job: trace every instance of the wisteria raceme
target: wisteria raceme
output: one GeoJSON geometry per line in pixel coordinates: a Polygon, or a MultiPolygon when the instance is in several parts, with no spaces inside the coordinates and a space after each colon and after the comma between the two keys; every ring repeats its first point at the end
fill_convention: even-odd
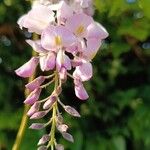
{"type": "Polygon", "coordinates": [[[40,35],[38,40],[33,40],[29,39],[25,41],[33,48],[36,53],[36,56],[32,57],[28,62],[15,71],[17,75],[24,78],[29,77],[35,72],[36,68],[39,64],[41,71],[41,75],[37,77],[32,81],[25,86],[30,92],[30,93],[23,103],[31,105],[31,106],[27,114],[31,119],[39,119],[47,115],[47,117],[49,113],[52,109],[52,116],[47,123],[34,123],[29,127],[32,129],[41,129],[51,124],[51,130],[49,134],[45,134],[39,141],[38,145],[40,145],[39,149],[52,149],[62,150],[64,149],[63,145],[57,143],[55,137],[55,128],[59,131],[66,140],[73,142],[74,140],[71,134],[67,133],[68,125],[65,124],[61,115],[59,111],[58,104],[63,107],[66,112],[71,115],[75,117],[80,117],[80,115],[73,107],[63,104],[59,97],[62,91],[62,85],[66,82],[68,77],[71,77],[73,79],[75,94],[79,99],[84,100],[88,99],[89,96],[84,86],[84,82],[90,80],[93,75],[92,60],[95,56],[99,49],[103,40],[108,36],[108,33],[104,27],[99,23],[94,21],[92,16],[94,12],[93,4],[92,0],[35,0],[31,9],[28,13],[22,16],[18,21],[18,23],[21,29],[26,28],[29,32],[40,35]],[[52,93],[47,97],[43,99],[40,98],[40,95],[44,88],[46,88],[52,84],[54,84],[54,89],[52,93]],[[42,75],[45,70],[47,75],[42,75]],[[70,70],[74,70],[71,75],[70,70]]]}

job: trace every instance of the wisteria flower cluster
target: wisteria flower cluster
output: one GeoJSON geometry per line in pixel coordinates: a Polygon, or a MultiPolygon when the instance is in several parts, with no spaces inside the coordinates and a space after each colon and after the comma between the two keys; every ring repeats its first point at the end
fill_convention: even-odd
{"type": "Polygon", "coordinates": [[[43,75],[37,77],[32,81],[25,86],[30,92],[30,93],[25,100],[24,103],[31,106],[27,114],[31,119],[40,119],[47,115],[52,109],[52,116],[47,123],[34,123],[29,127],[36,130],[41,129],[50,125],[51,127],[50,133],[42,136],[38,143],[39,150],[45,150],[51,148],[51,149],[62,150],[64,149],[63,145],[57,143],[55,137],[55,133],[56,129],[60,132],[65,139],[71,142],[74,142],[73,136],[67,132],[68,126],[64,123],[63,118],[60,112],[59,113],[58,105],[62,106],[66,112],[75,117],[80,117],[80,114],[72,107],[68,105],[63,104],[59,97],[62,91],[62,85],[66,82],[68,77],[72,77],[74,84],[75,95],[80,99],[85,100],[89,98],[88,94],[84,87],[84,82],[90,80],[93,74],[93,71],[91,61],[95,56],[101,45],[103,39],[104,39],[109,35],[103,26],[97,22],[93,20],[92,16],[94,12],[92,1],[93,0],[37,0],[33,4],[32,9],[26,14],[21,17],[18,21],[18,23],[21,29],[26,28],[29,32],[40,35],[38,40],[26,40],[27,43],[36,51],[37,55],[32,57],[31,59],[18,69],[16,71],[17,75],[24,78],[31,77],[34,73],[39,63],[42,72],[50,72],[51,74],[45,76],[43,75]],[[54,84],[54,89],[52,93],[47,97],[43,99],[40,99],[40,95],[43,89],[54,84]]]}

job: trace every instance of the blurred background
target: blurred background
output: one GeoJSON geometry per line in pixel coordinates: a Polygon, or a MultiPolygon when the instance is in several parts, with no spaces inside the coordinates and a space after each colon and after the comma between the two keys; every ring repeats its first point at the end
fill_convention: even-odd
{"type": "MultiPolygon", "coordinates": [[[[63,95],[61,98],[64,103],[73,106],[78,109],[83,117],[79,119],[73,118],[64,113],[65,122],[69,124],[70,128],[69,132],[74,135],[75,141],[73,144],[66,141],[61,138],[60,134],[56,135],[59,142],[64,144],[66,149],[64,150],[146,150],[150,150],[150,67],[150,0],[95,0],[95,20],[101,23],[106,27],[110,35],[103,43],[101,49],[93,61],[94,69],[94,77],[85,85],[90,96],[89,100],[85,102],[78,100],[74,95],[73,83],[70,79],[64,87],[63,95]]],[[[31,57],[31,49],[25,42],[25,38],[31,38],[32,35],[25,31],[23,32],[19,29],[16,22],[19,17],[30,9],[30,2],[23,0],[0,0],[0,150],[11,150],[21,119],[23,111],[24,91],[24,86],[27,82],[27,81],[18,77],[14,74],[14,70],[26,62],[31,57]]],[[[27,129],[20,150],[35,150],[39,138],[46,132],[45,130],[37,131],[27,129]]],[[[32,123],[29,120],[28,126],[32,123]]]]}

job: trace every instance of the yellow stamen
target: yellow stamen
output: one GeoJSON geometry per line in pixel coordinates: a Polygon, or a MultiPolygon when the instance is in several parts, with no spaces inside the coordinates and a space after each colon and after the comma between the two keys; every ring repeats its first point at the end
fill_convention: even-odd
{"type": "Polygon", "coordinates": [[[62,45],[62,38],[60,36],[56,36],[55,39],[55,44],[58,46],[62,45]]]}
{"type": "Polygon", "coordinates": [[[76,35],[81,35],[85,30],[84,26],[82,25],[81,25],[77,28],[76,33],[76,35]]]}

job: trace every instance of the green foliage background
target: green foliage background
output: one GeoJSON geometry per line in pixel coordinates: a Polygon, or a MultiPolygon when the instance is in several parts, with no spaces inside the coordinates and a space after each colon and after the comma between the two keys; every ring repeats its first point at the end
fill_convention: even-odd
{"type": "MultiPolygon", "coordinates": [[[[94,75],[91,81],[86,84],[86,87],[90,96],[89,100],[85,102],[79,101],[74,95],[72,80],[69,80],[67,85],[64,86],[64,90],[62,98],[65,104],[69,104],[76,107],[80,112],[83,118],[79,119],[72,118],[64,113],[65,121],[70,125],[70,133],[74,134],[75,143],[71,144],[63,140],[58,133],[57,137],[65,146],[66,150],[146,150],[150,150],[150,67],[150,0],[95,0],[96,13],[95,14],[95,19],[106,27],[110,35],[103,44],[101,49],[96,57],[93,61],[94,67],[94,75]]],[[[25,37],[31,37],[28,33],[20,31],[16,23],[17,19],[23,14],[29,10],[30,6],[29,2],[21,0],[1,0],[0,3],[0,150],[11,150],[20,122],[23,111],[24,90],[24,86],[27,81],[21,79],[14,74],[14,70],[24,63],[31,57],[31,49],[24,41],[25,37]]],[[[21,145],[21,150],[35,150],[39,138],[45,131],[35,131],[27,129],[24,139],[21,145]]],[[[29,121],[28,126],[32,123],[29,121]]]]}

